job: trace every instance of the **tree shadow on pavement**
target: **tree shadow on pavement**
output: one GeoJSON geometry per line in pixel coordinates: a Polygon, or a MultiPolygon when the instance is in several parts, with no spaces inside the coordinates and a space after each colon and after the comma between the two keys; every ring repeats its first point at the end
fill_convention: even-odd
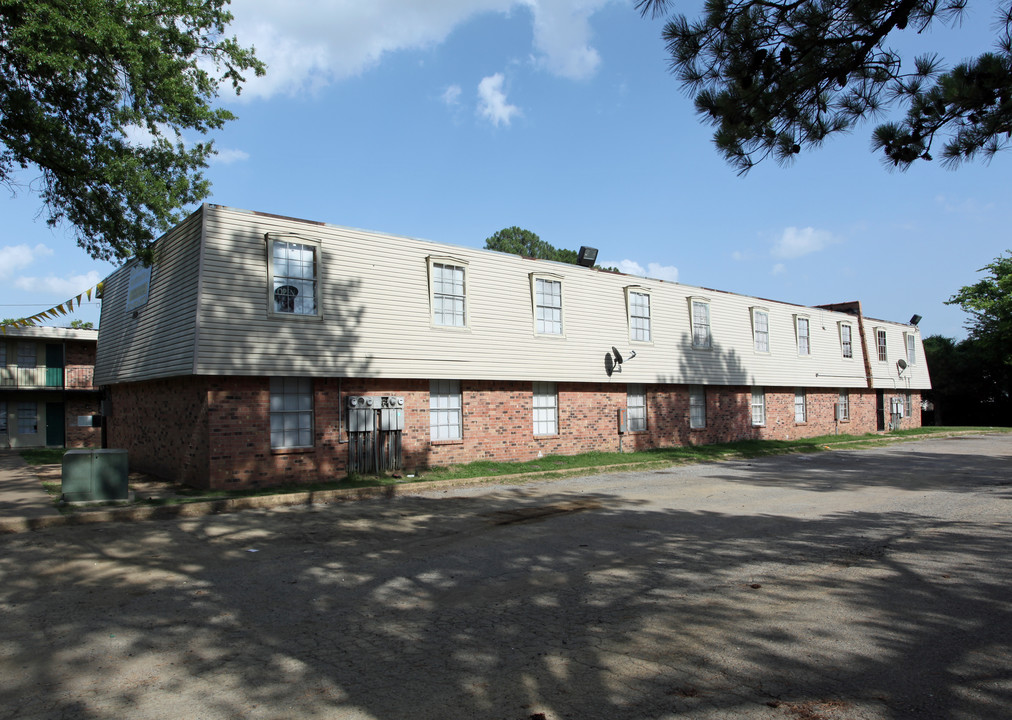
{"type": "Polygon", "coordinates": [[[7,538],[0,554],[0,605],[3,622],[0,715],[10,717],[380,718],[605,718],[715,717],[796,718],[805,706],[813,718],[995,718],[1011,707],[1012,621],[1008,524],[945,522],[906,513],[840,513],[816,519],[661,510],[604,493],[531,495],[519,489],[484,497],[415,498],[119,526],[68,528],[7,538]]]}

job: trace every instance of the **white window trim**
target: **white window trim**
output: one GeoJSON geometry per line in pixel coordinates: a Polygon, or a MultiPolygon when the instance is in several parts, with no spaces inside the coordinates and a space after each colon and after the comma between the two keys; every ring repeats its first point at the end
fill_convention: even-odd
{"type": "Polygon", "coordinates": [[[427,263],[429,302],[429,318],[431,327],[442,330],[455,331],[469,331],[471,314],[468,300],[469,284],[468,261],[450,256],[427,256],[427,263]],[[460,268],[463,272],[464,324],[461,326],[436,323],[436,316],[434,270],[436,264],[460,268]]]}
{"type": "Polygon", "coordinates": [[[767,416],[765,391],[763,387],[753,387],[752,390],[750,405],[750,419],[752,427],[765,427],[767,416]],[[761,421],[756,423],[756,409],[758,406],[761,410],[761,421]],[[759,399],[759,403],[756,402],[757,396],[759,399]]]}
{"type": "Polygon", "coordinates": [[[297,322],[322,320],[324,315],[323,308],[324,285],[323,278],[323,260],[322,245],[320,241],[292,233],[265,233],[265,249],[267,261],[266,293],[267,297],[267,317],[297,322]],[[311,314],[276,312],[274,302],[274,260],[273,245],[275,241],[295,243],[313,248],[314,252],[316,307],[316,312],[311,314]]]}
{"type": "Polygon", "coordinates": [[[810,315],[800,314],[794,314],[797,351],[799,357],[812,357],[812,324],[810,315]],[[808,329],[807,337],[808,349],[807,353],[802,353],[801,348],[801,336],[800,330],[801,320],[806,322],[808,329]]]}
{"type": "Polygon", "coordinates": [[[839,334],[841,353],[841,357],[844,359],[849,360],[854,358],[854,333],[852,323],[841,321],[839,324],[839,334]],[[850,355],[845,354],[844,331],[845,326],[849,330],[850,355]]]}
{"type": "Polygon", "coordinates": [[[762,307],[751,307],[750,312],[752,323],[753,345],[753,349],[756,354],[767,355],[771,354],[771,346],[770,313],[768,308],[762,307]],[[760,314],[765,316],[766,325],[765,338],[766,349],[761,349],[759,345],[760,336],[757,327],[757,318],[760,314]]]}
{"type": "Polygon", "coordinates": [[[463,399],[460,380],[444,380],[430,380],[429,414],[430,442],[459,442],[463,440],[463,399]],[[432,432],[444,427],[449,429],[450,437],[434,437],[432,432]],[[445,414],[448,420],[452,415],[456,413],[456,423],[447,422],[443,423],[439,422],[440,414],[445,414]],[[445,396],[448,400],[447,404],[440,405],[438,400],[445,396]]]}
{"type": "Polygon", "coordinates": [[[532,385],[532,430],[535,437],[553,437],[559,435],[559,403],[557,385],[553,382],[541,382],[535,381],[532,385]],[[553,432],[539,433],[538,429],[539,422],[543,424],[547,421],[538,421],[538,410],[553,409],[552,418],[553,432]],[[552,405],[538,405],[538,396],[544,397],[552,396],[552,405]]]}
{"type": "Polygon", "coordinates": [[[653,303],[650,290],[641,286],[628,286],[624,288],[627,314],[628,337],[630,342],[646,345],[652,345],[654,336],[653,309],[653,303]],[[634,338],[633,316],[632,311],[633,307],[632,300],[632,294],[642,295],[646,297],[648,313],[646,317],[647,325],[647,340],[634,338]]]}
{"type": "MultiPolygon", "coordinates": [[[[269,424],[268,431],[270,448],[272,452],[281,452],[311,448],[315,447],[315,391],[313,379],[300,376],[271,378],[268,384],[269,390],[269,403],[268,410],[269,424]],[[296,444],[290,445],[284,444],[274,445],[273,417],[277,416],[302,415],[307,413],[310,415],[309,422],[309,444],[296,444]],[[300,383],[308,382],[308,393],[310,401],[310,408],[290,410],[282,409],[276,411],[273,407],[275,395],[273,385],[275,380],[284,382],[294,380],[300,383]]],[[[292,395],[299,396],[301,392],[295,393],[282,393],[277,397],[284,397],[292,395]]]]}
{"type": "Polygon", "coordinates": [[[566,335],[565,302],[566,293],[564,279],[562,275],[541,272],[529,274],[532,314],[532,327],[535,338],[544,338],[564,339],[566,335]],[[552,282],[558,282],[560,287],[560,333],[547,333],[538,331],[537,310],[537,280],[552,282]]]}
{"type": "Polygon", "coordinates": [[[904,332],[904,347],[906,355],[906,360],[909,366],[910,365],[916,364],[916,333],[910,332],[904,332]]]}
{"type": "Polygon", "coordinates": [[[873,330],[874,344],[876,361],[888,363],[888,332],[886,328],[880,327],[875,327],[873,330]],[[885,358],[882,358],[879,349],[879,335],[881,332],[884,336],[885,340],[884,344],[885,354],[885,358]]]}
{"type": "Polygon", "coordinates": [[[850,420],[849,390],[845,389],[838,390],[837,413],[836,421],[841,422],[849,422],[850,420]]]}
{"type": "Polygon", "coordinates": [[[639,432],[646,432],[648,429],[647,414],[647,394],[645,384],[631,383],[627,385],[627,410],[628,430],[630,433],[639,432]],[[642,408],[642,418],[634,418],[632,410],[642,408]],[[638,420],[642,419],[642,423],[640,427],[633,427],[634,419],[638,420]],[[642,403],[633,403],[633,398],[638,399],[642,398],[642,403]]]}
{"type": "Polygon", "coordinates": [[[696,350],[710,350],[713,346],[713,321],[710,300],[704,297],[689,297],[688,301],[690,334],[690,346],[696,350]],[[695,304],[705,305],[707,313],[707,336],[705,344],[696,344],[695,304]]]}
{"type": "Polygon", "coordinates": [[[804,388],[795,388],[794,409],[795,424],[803,424],[808,422],[807,411],[807,394],[804,388]],[[799,400],[800,397],[800,401],[801,419],[798,418],[799,400]]]}
{"type": "Polygon", "coordinates": [[[705,386],[699,385],[694,385],[689,387],[689,419],[690,429],[700,430],[706,428],[706,390],[705,386]],[[700,409],[702,422],[697,424],[693,409],[700,409]],[[694,401],[697,397],[701,401],[697,403],[694,401]]]}

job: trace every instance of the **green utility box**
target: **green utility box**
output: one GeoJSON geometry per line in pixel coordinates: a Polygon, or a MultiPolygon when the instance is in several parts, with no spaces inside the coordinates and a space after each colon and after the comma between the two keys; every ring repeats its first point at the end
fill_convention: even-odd
{"type": "Polygon", "coordinates": [[[83,449],[67,451],[63,457],[61,489],[64,502],[112,501],[129,499],[128,482],[128,454],[126,450],[110,449],[83,449]]]}

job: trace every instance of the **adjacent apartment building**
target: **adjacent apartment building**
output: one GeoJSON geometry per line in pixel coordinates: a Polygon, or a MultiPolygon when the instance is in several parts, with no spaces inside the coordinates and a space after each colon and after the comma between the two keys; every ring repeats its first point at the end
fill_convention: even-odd
{"type": "Polygon", "coordinates": [[[79,448],[101,446],[100,389],[94,384],[94,369],[98,330],[39,327],[9,327],[0,336],[0,448],[57,447],[79,448]]]}
{"type": "Polygon", "coordinates": [[[757,438],[789,439],[838,432],[856,433],[920,425],[920,395],[930,384],[917,325],[865,318],[858,302],[809,307],[561,263],[400,237],[207,204],[157,241],[152,266],[129,263],[106,279],[95,378],[106,389],[108,446],[129,449],[131,467],[202,487],[235,488],[342,477],[350,470],[413,469],[485,459],[517,460],[595,450],[634,449],[757,438]]]}

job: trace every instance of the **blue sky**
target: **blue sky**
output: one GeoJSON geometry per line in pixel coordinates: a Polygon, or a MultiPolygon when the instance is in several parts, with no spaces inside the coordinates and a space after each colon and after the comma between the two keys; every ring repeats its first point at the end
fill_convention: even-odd
{"type": "MultiPolygon", "coordinates": [[[[977,280],[979,269],[1012,246],[1010,237],[1012,154],[952,171],[925,162],[904,173],[887,171],[868,149],[872,123],[802,155],[790,168],[766,162],[741,178],[723,162],[667,65],[659,20],[643,19],[627,0],[377,0],[372,3],[235,0],[233,31],[271,66],[265,79],[250,82],[239,99],[222,94],[222,101],[240,117],[214,136],[220,155],[206,172],[214,187],[209,202],[479,248],[491,233],[513,224],[529,229],[557,247],[597,246],[600,263],[668,280],[807,305],[861,299],[866,315],[903,322],[920,313],[922,333],[965,337],[963,312],[943,304],[961,286],[977,280]]],[[[79,250],[67,228],[48,229],[36,196],[3,197],[5,220],[0,234],[0,317],[18,317],[44,310],[90,287],[114,269],[79,250]]],[[[903,40],[939,51],[951,63],[989,46],[992,3],[971,5],[962,29],[936,28],[925,37],[903,40]]],[[[98,303],[91,303],[73,316],[98,323],[98,303]]]]}

